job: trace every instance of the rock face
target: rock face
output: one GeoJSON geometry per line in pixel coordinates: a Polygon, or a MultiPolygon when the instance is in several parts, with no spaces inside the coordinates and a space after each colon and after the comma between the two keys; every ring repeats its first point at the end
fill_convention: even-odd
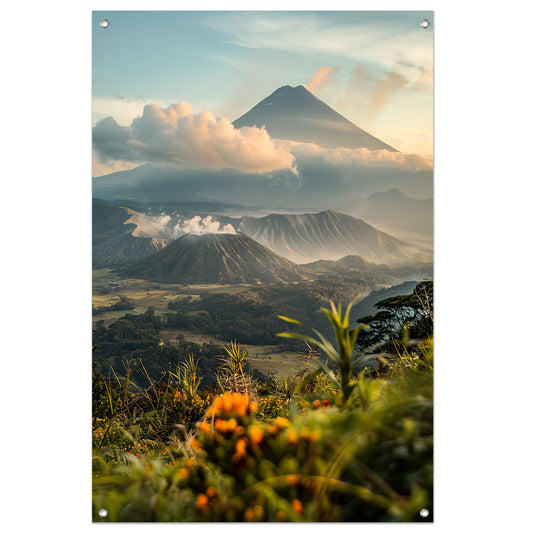
{"type": "Polygon", "coordinates": [[[295,215],[275,214],[260,218],[250,217],[242,217],[237,230],[246,234],[258,242],[297,263],[305,263],[322,259],[335,260],[348,255],[359,255],[373,262],[393,265],[433,261],[431,252],[420,246],[410,244],[378,230],[360,219],[334,211],[330,210],[324,212],[295,215]]]}
{"type": "Polygon", "coordinates": [[[242,233],[235,234],[206,234],[202,235],[186,234],[170,244],[158,253],[140,261],[125,270],[128,275],[163,282],[183,284],[198,284],[219,283],[224,284],[294,282],[312,278],[313,274],[303,267],[297,265],[273,252],[242,233]]]}
{"type": "Polygon", "coordinates": [[[281,87],[242,116],[232,123],[237,128],[256,126],[260,127],[265,126],[271,137],[302,142],[311,142],[327,148],[335,148],[342,147],[354,149],[361,148],[366,148],[370,150],[381,150],[398,151],[355,125],[312,94],[303,85],[295,87],[287,86],[281,87]]]}

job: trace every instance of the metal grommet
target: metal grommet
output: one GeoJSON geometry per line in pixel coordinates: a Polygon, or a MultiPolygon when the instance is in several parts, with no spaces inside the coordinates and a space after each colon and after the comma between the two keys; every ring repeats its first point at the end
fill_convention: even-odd
{"type": "Polygon", "coordinates": [[[100,22],[100,24],[101,28],[105,29],[109,27],[110,23],[108,19],[102,19],[100,22]]]}

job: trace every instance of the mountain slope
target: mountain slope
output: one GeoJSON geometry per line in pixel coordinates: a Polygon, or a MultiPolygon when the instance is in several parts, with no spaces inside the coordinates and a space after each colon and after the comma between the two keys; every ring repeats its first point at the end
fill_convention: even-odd
{"type": "Polygon", "coordinates": [[[162,282],[188,284],[220,283],[224,284],[245,283],[270,283],[300,281],[314,277],[308,270],[293,263],[269,250],[246,235],[239,234],[205,234],[201,235],[187,234],[174,241],[158,253],[140,261],[124,271],[130,276],[151,279],[162,282]]]}
{"type": "Polygon", "coordinates": [[[405,242],[378,230],[360,219],[330,210],[324,212],[295,215],[287,215],[275,214],[260,218],[250,217],[242,217],[237,229],[279,254],[297,263],[302,263],[325,259],[334,260],[349,255],[359,255],[376,263],[401,264],[432,261],[432,255],[430,251],[422,247],[405,242]]]}
{"type": "Polygon", "coordinates": [[[165,247],[169,240],[158,235],[138,235],[137,226],[131,215],[134,211],[97,200],[93,200],[92,221],[92,260],[94,268],[103,268],[131,263],[155,253],[165,247]]]}
{"type": "Polygon", "coordinates": [[[286,86],[280,88],[232,123],[237,128],[256,126],[260,127],[265,126],[271,137],[302,142],[310,142],[326,147],[366,148],[370,150],[383,150],[398,151],[358,127],[316,97],[302,85],[296,87],[286,86]]]}

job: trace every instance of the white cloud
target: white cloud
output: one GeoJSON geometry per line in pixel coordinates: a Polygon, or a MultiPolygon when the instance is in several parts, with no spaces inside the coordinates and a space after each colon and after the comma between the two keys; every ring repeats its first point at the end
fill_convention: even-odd
{"type": "Polygon", "coordinates": [[[109,117],[97,123],[93,130],[93,147],[102,163],[112,160],[123,160],[131,162],[170,162],[192,167],[210,169],[232,169],[249,173],[262,173],[285,169],[290,169],[296,173],[296,161],[287,146],[271,139],[265,129],[255,127],[236,129],[227,118],[217,119],[212,112],[206,110],[194,115],[192,106],[184,101],[164,108],[156,104],[145,105],[142,116],[134,119],[129,127],[121,127],[113,118],[109,117]]]}
{"type": "Polygon", "coordinates": [[[343,165],[345,166],[354,165],[366,167],[379,167],[395,169],[403,169],[411,171],[428,170],[433,170],[433,157],[429,156],[414,154],[407,154],[399,152],[392,152],[388,150],[369,150],[365,148],[354,149],[342,148],[324,148],[312,143],[300,143],[292,141],[286,141],[290,147],[293,154],[297,157],[314,157],[335,165],[343,165]]]}

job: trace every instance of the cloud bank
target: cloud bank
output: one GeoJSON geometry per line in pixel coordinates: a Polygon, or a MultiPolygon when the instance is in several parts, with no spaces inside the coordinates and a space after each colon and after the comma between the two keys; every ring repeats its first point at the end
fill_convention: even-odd
{"type": "Polygon", "coordinates": [[[429,170],[433,170],[433,157],[429,156],[414,154],[407,154],[399,152],[392,152],[388,150],[371,150],[364,148],[355,149],[343,148],[324,148],[312,143],[301,143],[293,141],[286,141],[292,152],[297,158],[303,157],[314,158],[319,158],[324,161],[336,165],[351,166],[380,167],[394,169],[400,169],[412,171],[429,170]]]}
{"type": "Polygon", "coordinates": [[[111,116],[98,122],[93,128],[93,148],[100,162],[105,163],[111,160],[119,160],[131,162],[174,163],[192,167],[218,170],[231,169],[249,173],[262,173],[288,169],[297,174],[295,159],[286,145],[271,139],[266,129],[255,127],[236,129],[227,118],[216,118],[212,112],[204,111],[195,115],[191,104],[179,102],[164,108],[156,104],[149,104],[144,107],[142,116],[134,119],[129,127],[120,126],[111,116]]]}

